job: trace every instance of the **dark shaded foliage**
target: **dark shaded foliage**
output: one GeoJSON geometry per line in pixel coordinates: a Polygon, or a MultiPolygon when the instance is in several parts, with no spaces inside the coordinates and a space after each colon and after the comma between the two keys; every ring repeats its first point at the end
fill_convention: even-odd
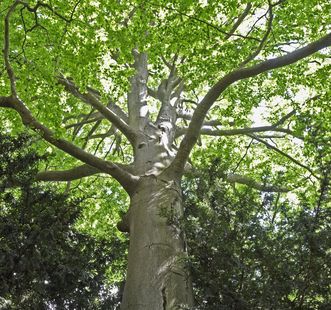
{"type": "Polygon", "coordinates": [[[279,199],[278,194],[263,194],[243,186],[234,188],[225,183],[222,177],[223,173],[228,167],[211,159],[208,168],[199,167],[200,177],[186,179],[186,190],[184,194],[186,206],[184,227],[185,227],[192,267],[192,273],[197,309],[331,309],[331,208],[326,199],[330,181],[324,177],[315,196],[305,191],[299,195],[299,206],[293,205],[289,200],[279,199]]]}
{"type": "Polygon", "coordinates": [[[32,183],[37,167],[38,162],[44,160],[29,148],[29,137],[23,136],[16,138],[0,135],[0,213],[0,309],[112,309],[119,302],[118,297],[112,294],[105,281],[105,273],[107,267],[117,254],[123,251],[123,244],[118,241],[97,240],[76,230],[74,224],[80,214],[81,202],[70,198],[54,190],[37,183],[32,183]],[[14,188],[5,188],[13,184],[14,188]]]}

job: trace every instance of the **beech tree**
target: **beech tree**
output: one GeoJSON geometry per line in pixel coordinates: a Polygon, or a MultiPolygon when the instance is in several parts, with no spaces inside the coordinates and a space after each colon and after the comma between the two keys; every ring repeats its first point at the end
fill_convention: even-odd
{"type": "MultiPolygon", "coordinates": [[[[328,76],[331,43],[329,1],[189,1],[59,1],[43,1],[3,0],[0,7],[3,50],[0,86],[1,128],[5,131],[19,132],[23,127],[35,132],[42,138],[37,144],[39,148],[55,154],[52,164],[37,175],[38,181],[72,182],[89,176],[93,182],[86,186],[94,187],[93,176],[100,174],[113,177],[129,196],[130,206],[118,224],[118,229],[129,234],[128,268],[121,309],[187,309],[193,307],[193,297],[185,243],[185,232],[180,224],[183,212],[181,183],[185,174],[195,168],[190,159],[196,150],[205,149],[217,139],[231,139],[237,143],[238,154],[244,155],[233,171],[226,171],[226,179],[232,184],[240,183],[265,192],[285,193],[298,188],[317,187],[327,174],[314,161],[320,149],[314,137],[319,120],[324,124],[330,120],[328,106],[330,83],[328,76]],[[247,161],[245,155],[250,147],[260,151],[254,160],[247,161]],[[253,121],[261,113],[268,124],[256,126],[253,121]],[[256,163],[267,159],[270,169],[265,170],[256,163]]],[[[108,190],[110,200],[114,191],[108,190]]],[[[219,149],[216,157],[225,150],[219,149]]]]}

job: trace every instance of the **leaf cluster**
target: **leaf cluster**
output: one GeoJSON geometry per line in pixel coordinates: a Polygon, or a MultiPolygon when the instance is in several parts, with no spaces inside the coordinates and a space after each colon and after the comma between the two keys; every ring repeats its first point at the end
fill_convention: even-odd
{"type": "Polygon", "coordinates": [[[0,185],[3,190],[0,196],[0,305],[1,309],[66,309],[109,309],[119,303],[117,292],[108,285],[105,276],[109,265],[116,257],[118,252],[122,252],[122,243],[115,240],[97,239],[79,231],[74,227],[82,209],[82,200],[71,199],[58,191],[37,183],[33,183],[38,162],[43,159],[29,148],[29,137],[21,136],[16,138],[0,135],[0,185]],[[4,189],[9,185],[14,183],[16,187],[4,189]]]}

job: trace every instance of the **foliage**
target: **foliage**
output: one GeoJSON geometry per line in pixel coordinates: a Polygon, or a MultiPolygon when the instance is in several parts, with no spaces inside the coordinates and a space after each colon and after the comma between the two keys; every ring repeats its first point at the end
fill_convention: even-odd
{"type": "MultiPolygon", "coordinates": [[[[226,159],[226,154],[216,159],[205,152],[196,157],[196,168],[199,174],[185,179],[185,195],[186,207],[184,224],[191,259],[194,288],[198,309],[329,309],[331,305],[331,263],[330,240],[331,207],[327,197],[330,179],[322,180],[316,193],[311,191],[297,192],[297,201],[285,194],[260,193],[247,187],[233,187],[224,181],[224,172],[229,169],[229,163],[226,159]]],[[[231,153],[231,148],[226,148],[223,141],[216,144],[215,149],[221,149],[231,153]]],[[[327,166],[330,170],[330,161],[327,166]]]]}
{"type": "Polygon", "coordinates": [[[111,287],[105,277],[106,271],[112,261],[116,260],[118,253],[122,253],[123,243],[119,241],[110,241],[104,238],[97,239],[78,231],[75,227],[75,222],[81,213],[83,200],[70,199],[67,195],[38,183],[32,183],[33,179],[38,167],[38,162],[44,159],[29,147],[31,139],[24,135],[14,139],[9,136],[0,135],[0,187],[3,191],[0,195],[0,291],[0,309],[49,309],[53,307],[57,309],[108,309],[118,303],[116,295],[116,286],[111,287]],[[9,189],[4,188],[14,181],[17,187],[9,189]]]}
{"type": "MultiPolygon", "coordinates": [[[[43,285],[34,291],[48,296],[51,283],[45,284],[45,277],[37,278],[38,261],[42,258],[62,257],[62,249],[57,247],[49,230],[65,245],[69,258],[83,254],[84,260],[68,262],[70,270],[92,260],[90,272],[84,282],[93,281],[91,292],[75,291],[68,281],[60,295],[69,302],[75,299],[93,303],[102,281],[94,281],[103,271],[113,283],[123,279],[127,249],[125,236],[116,231],[116,222],[127,209],[129,197],[110,176],[119,166],[108,168],[113,163],[122,163],[129,172],[137,163],[138,146],[130,145],[127,129],[114,127],[126,125],[142,138],[129,110],[128,97],[137,76],[140,92],[151,113],[142,134],[161,144],[165,141],[154,135],[159,125],[155,121],[161,105],[171,110],[172,101],[178,94],[177,118],[171,125],[171,142],[155,160],[155,170],[166,168],[161,162],[164,156],[171,162],[173,154],[186,146],[179,147],[183,132],[187,136],[202,124],[202,129],[184,141],[197,144],[190,154],[194,166],[201,171],[196,180],[188,177],[182,185],[187,205],[185,227],[192,258],[195,292],[201,308],[271,308],[275,309],[328,307],[330,278],[328,225],[329,211],[330,146],[331,118],[329,104],[331,96],[330,61],[330,35],[325,41],[331,22],[331,2],[326,0],[238,0],[211,1],[117,0],[43,0],[20,1],[4,0],[0,4],[0,39],[4,47],[3,58],[0,62],[0,122],[2,131],[17,134],[26,124],[51,144],[37,138],[33,146],[40,154],[51,153],[47,163],[39,162],[38,169],[67,171],[84,163],[98,170],[98,175],[71,182],[67,189],[74,198],[84,201],[83,213],[76,200],[65,200],[64,196],[29,182],[31,173],[36,174],[37,166],[25,164],[41,160],[34,152],[6,152],[12,144],[8,141],[1,151],[2,187],[21,186],[0,195],[6,208],[2,215],[22,233],[6,232],[16,247],[8,256],[21,251],[24,233],[32,233],[31,222],[43,215],[48,226],[36,226],[46,231],[35,239],[55,255],[41,255],[24,243],[35,262],[29,267],[30,285],[43,285]],[[242,79],[236,79],[215,96],[201,104],[223,79],[251,68],[262,67],[272,58],[274,63],[294,57],[292,53],[323,37],[324,47],[297,62],[242,79]],[[235,172],[262,184],[280,185],[293,191],[288,194],[259,193],[237,184],[228,185],[226,177],[235,172]],[[148,56],[148,79],[135,74],[133,49],[148,56]],[[160,98],[165,84],[170,87],[169,99],[160,98]],[[24,108],[28,109],[42,126],[31,125],[31,118],[24,108]],[[102,254],[98,266],[97,249],[109,251],[110,256],[102,254]],[[106,106],[116,112],[112,118],[104,110],[106,106]],[[51,209],[43,204],[46,199],[55,204],[51,209]],[[34,207],[30,210],[22,207],[31,200],[34,207]],[[98,107],[90,100],[91,96],[101,103],[98,107]],[[256,130],[261,123],[270,129],[256,130]],[[50,229],[54,223],[62,229],[50,229]],[[194,112],[195,123],[190,123],[194,112]],[[73,229],[74,222],[80,233],[73,229]],[[72,208],[64,212],[64,206],[72,208]]],[[[8,298],[26,296],[27,285],[15,294],[4,286],[8,298]]],[[[138,168],[137,179],[146,175],[138,168]]]]}
{"type": "MultiPolygon", "coordinates": [[[[46,125],[55,130],[59,136],[72,137],[65,129],[79,119],[78,114],[90,114],[89,106],[67,94],[55,78],[60,74],[70,77],[83,89],[87,85],[99,90],[103,100],[115,102],[125,110],[126,93],[129,86],[129,78],[132,74],[132,48],[137,47],[148,54],[150,67],[149,86],[154,88],[169,73],[161,58],[170,61],[177,53],[179,76],[185,81],[186,95],[189,99],[197,99],[222,76],[235,68],[259,47],[259,41],[264,37],[269,17],[267,13],[268,1],[252,1],[250,13],[243,26],[236,31],[232,37],[228,38],[233,22],[245,9],[248,1],[174,1],[170,3],[166,1],[95,1],[43,1],[53,9],[42,6],[38,7],[38,14],[28,9],[34,7],[37,1],[29,1],[30,7],[19,5],[11,17],[11,50],[10,57],[14,70],[19,76],[17,88],[21,98],[28,103],[29,109],[46,125]],[[255,26],[255,19],[260,19],[255,26]]],[[[297,64],[234,85],[224,93],[213,109],[213,114],[222,124],[227,125],[230,118],[235,118],[235,126],[249,126],[251,108],[261,105],[266,105],[274,117],[282,116],[293,104],[289,98],[295,98],[303,86],[309,96],[318,93],[329,100],[329,63],[327,53],[321,52],[297,64]],[[282,104],[273,104],[277,97],[282,99],[282,104]]],[[[278,1],[273,10],[272,34],[267,39],[261,52],[253,62],[279,55],[284,50],[292,50],[325,34],[331,21],[329,14],[322,14],[331,10],[329,1],[315,1],[278,1]]],[[[84,141],[94,124],[89,123],[78,130],[73,136],[77,145],[86,145],[87,149],[103,156],[106,148],[114,142],[109,138],[84,141]]],[[[0,115],[0,120],[9,130],[16,131],[22,127],[15,113],[4,110],[0,115]]],[[[0,83],[3,95],[10,89],[4,69],[0,69],[0,83]]],[[[0,15],[3,19],[13,1],[7,0],[1,2],[0,15]]],[[[104,134],[109,128],[103,120],[92,133],[104,134]]],[[[123,146],[122,151],[127,159],[131,159],[130,148],[123,146]]],[[[65,166],[73,165],[73,160],[65,156],[65,166]]],[[[149,100],[148,104],[155,113],[155,102],[149,100]]],[[[0,27],[0,37],[2,42],[4,30],[1,22],[0,27]]],[[[192,106],[184,102],[183,108],[191,110],[192,106]]],[[[111,151],[106,157],[113,159],[111,151]]]]}

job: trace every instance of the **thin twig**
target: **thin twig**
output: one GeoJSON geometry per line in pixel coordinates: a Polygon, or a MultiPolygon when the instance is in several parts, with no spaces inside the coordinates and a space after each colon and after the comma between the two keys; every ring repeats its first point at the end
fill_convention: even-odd
{"type": "Polygon", "coordinates": [[[309,171],[313,177],[314,176],[316,179],[320,179],[320,177],[315,174],[313,170],[309,167],[303,164],[294,158],[283,151],[265,141],[265,140],[259,138],[254,135],[250,134],[246,134],[250,137],[258,141],[266,146],[266,147],[275,151],[282,155],[301,167],[309,171]]]}

